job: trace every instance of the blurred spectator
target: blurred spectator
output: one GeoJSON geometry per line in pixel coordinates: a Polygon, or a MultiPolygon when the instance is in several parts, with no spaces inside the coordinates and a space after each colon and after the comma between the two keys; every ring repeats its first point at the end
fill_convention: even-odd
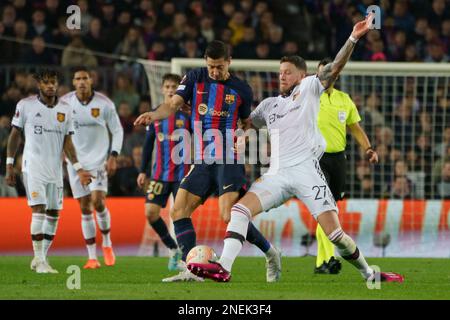
{"type": "Polygon", "coordinates": [[[283,48],[283,30],[280,26],[276,25],[273,25],[269,32],[269,36],[270,58],[273,59],[279,59],[281,56],[283,48]]]}
{"type": "Polygon", "coordinates": [[[91,22],[93,20],[93,16],[90,14],[89,9],[89,2],[86,0],[78,0],[77,3],[80,9],[81,17],[81,30],[80,30],[82,35],[86,35],[90,30],[91,22]]]}
{"type": "Polygon", "coordinates": [[[125,38],[120,42],[115,51],[115,54],[129,57],[131,60],[124,62],[120,62],[116,63],[116,67],[120,72],[124,72],[132,75],[133,79],[137,80],[143,71],[140,63],[134,61],[134,59],[145,59],[147,52],[145,44],[141,34],[139,28],[135,27],[130,27],[125,38]]]}
{"type": "Polygon", "coordinates": [[[434,155],[437,157],[441,157],[445,156],[447,148],[450,147],[450,127],[445,127],[443,135],[442,140],[441,142],[436,144],[434,151],[434,155]]]}
{"type": "Polygon", "coordinates": [[[240,43],[243,39],[244,38],[245,24],[245,17],[244,13],[240,11],[235,11],[237,12],[234,12],[228,24],[228,29],[229,27],[232,31],[231,43],[234,47],[235,46],[240,43]]]}
{"type": "Polygon", "coordinates": [[[425,62],[429,62],[444,63],[449,62],[449,56],[445,53],[445,49],[444,45],[441,41],[437,40],[436,40],[432,42],[427,46],[427,55],[425,58],[425,62]]]}
{"type": "Polygon", "coordinates": [[[270,48],[267,42],[261,42],[257,44],[256,49],[256,58],[259,59],[270,59],[270,48]]]}
{"type": "Polygon", "coordinates": [[[436,188],[436,192],[438,196],[444,199],[450,199],[450,161],[446,161],[443,166],[441,174],[441,178],[439,182],[437,183],[436,188]]]}
{"type": "Polygon", "coordinates": [[[132,110],[130,106],[127,102],[123,101],[121,103],[117,104],[118,106],[118,115],[122,126],[124,130],[125,135],[127,135],[133,132],[134,126],[134,122],[136,118],[133,114],[132,110]]]}
{"type": "Polygon", "coordinates": [[[142,147],[144,144],[146,133],[146,127],[144,126],[133,126],[132,131],[124,142],[122,153],[128,156],[132,156],[132,152],[135,147],[142,147]]]}
{"type": "Polygon", "coordinates": [[[145,17],[142,24],[142,37],[147,48],[150,48],[154,41],[159,37],[158,33],[156,29],[156,19],[153,17],[145,17]]]}
{"type": "Polygon", "coordinates": [[[243,38],[241,42],[234,48],[234,51],[233,58],[240,59],[250,59],[255,58],[256,54],[255,49],[256,45],[255,36],[255,32],[254,28],[248,27],[247,26],[244,30],[243,38]]]}
{"type": "Polygon", "coordinates": [[[50,29],[46,24],[46,15],[44,11],[39,9],[35,11],[34,11],[32,15],[32,22],[29,28],[30,38],[38,37],[38,36],[43,38],[45,42],[50,42],[50,44],[53,40],[52,35],[50,29]]]}
{"type": "Polygon", "coordinates": [[[117,160],[118,164],[118,168],[115,175],[111,179],[112,183],[111,194],[114,196],[141,196],[143,195],[142,191],[138,188],[136,181],[138,175],[140,170],[140,166],[142,157],[142,147],[134,147],[132,153],[132,158],[128,157],[129,156],[120,155],[117,160]]]}
{"type": "Polygon", "coordinates": [[[92,51],[85,46],[80,36],[75,36],[68,46],[64,49],[62,57],[61,66],[80,66],[82,65],[88,67],[96,67],[98,63],[97,58],[93,55],[92,51]]]}
{"type": "Polygon", "coordinates": [[[133,115],[139,103],[140,98],[132,84],[130,80],[127,76],[123,74],[119,74],[117,77],[113,95],[112,99],[117,107],[120,103],[125,102],[130,106],[131,112],[133,115]]]}
{"type": "Polygon", "coordinates": [[[398,176],[396,177],[395,177],[392,183],[391,182],[389,193],[385,196],[395,199],[411,199],[413,196],[413,187],[414,189],[412,182],[405,176],[398,176]]]}
{"type": "Polygon", "coordinates": [[[41,65],[52,65],[55,63],[55,59],[53,55],[52,51],[46,48],[45,42],[43,38],[39,36],[33,38],[31,48],[24,52],[22,58],[21,56],[20,62],[24,64],[41,65]]]}
{"type": "Polygon", "coordinates": [[[168,61],[170,58],[166,53],[166,48],[164,42],[161,40],[155,40],[151,46],[150,50],[148,52],[147,58],[150,60],[168,61]]]}
{"type": "MultiPolygon", "coordinates": [[[[61,8],[60,1],[58,0],[46,0],[45,3],[45,22],[46,26],[50,29],[56,29],[58,24],[58,19],[66,13],[64,9],[61,8]]],[[[83,11],[82,14],[81,18],[83,19],[83,11]]]]}
{"type": "Polygon", "coordinates": [[[207,14],[201,18],[200,23],[200,31],[202,35],[207,41],[208,43],[214,40],[215,38],[215,31],[213,25],[214,22],[213,17],[211,14],[207,14]]]}
{"type": "Polygon", "coordinates": [[[13,31],[14,23],[16,19],[16,11],[14,7],[14,6],[8,4],[3,7],[1,18],[1,21],[0,21],[4,29],[4,34],[7,35],[12,35],[13,31]]]}
{"type": "Polygon", "coordinates": [[[67,28],[67,24],[66,17],[61,17],[58,21],[58,25],[57,29],[53,30],[53,42],[56,44],[66,46],[72,41],[72,35],[74,35],[78,33],[70,30],[67,28]]]}
{"type": "Polygon", "coordinates": [[[413,30],[414,26],[414,18],[410,12],[408,10],[408,2],[405,0],[399,0],[394,2],[393,12],[394,22],[395,27],[405,31],[406,32],[410,31],[408,30],[413,30]]]}
{"type": "Polygon", "coordinates": [[[299,55],[299,48],[297,42],[293,40],[287,40],[284,44],[283,46],[282,53],[283,56],[298,55],[299,55]]]}
{"type": "Polygon", "coordinates": [[[104,33],[102,29],[101,20],[97,18],[93,18],[90,22],[88,29],[88,31],[84,37],[83,38],[83,42],[85,43],[86,47],[93,51],[97,51],[99,52],[104,51],[105,46],[104,39],[104,33]]]}

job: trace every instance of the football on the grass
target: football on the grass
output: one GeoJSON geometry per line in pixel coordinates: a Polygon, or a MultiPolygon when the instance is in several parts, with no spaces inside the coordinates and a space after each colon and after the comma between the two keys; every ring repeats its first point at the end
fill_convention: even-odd
{"type": "Polygon", "coordinates": [[[215,252],[211,247],[204,245],[198,245],[190,250],[186,258],[186,262],[187,264],[192,263],[208,263],[210,260],[215,261],[217,260],[217,256],[215,252]]]}

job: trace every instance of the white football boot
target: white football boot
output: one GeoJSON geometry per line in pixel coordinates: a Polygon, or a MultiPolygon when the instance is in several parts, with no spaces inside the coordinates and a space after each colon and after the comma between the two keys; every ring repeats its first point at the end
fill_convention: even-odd
{"type": "Polygon", "coordinates": [[[273,246],[275,253],[269,257],[266,257],[266,281],[269,282],[276,282],[280,280],[281,276],[281,255],[282,255],[280,250],[273,246]]]}

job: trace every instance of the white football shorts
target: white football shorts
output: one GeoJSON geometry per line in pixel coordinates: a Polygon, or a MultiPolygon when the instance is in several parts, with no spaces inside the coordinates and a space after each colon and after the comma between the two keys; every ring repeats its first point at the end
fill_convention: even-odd
{"type": "Polygon", "coordinates": [[[336,204],[317,159],[309,159],[296,166],[279,169],[275,172],[271,172],[270,170],[254,182],[248,191],[255,193],[260,200],[263,210],[266,211],[281,205],[292,197],[296,197],[302,201],[307,207],[315,219],[322,213],[326,211],[333,210],[338,211],[336,204]]]}
{"type": "Polygon", "coordinates": [[[88,170],[94,178],[91,183],[87,186],[83,186],[81,183],[77,173],[71,164],[67,163],[67,168],[69,179],[69,181],[73,196],[76,199],[86,196],[90,195],[92,191],[101,191],[108,192],[108,178],[105,166],[92,170],[88,170]]]}
{"type": "Polygon", "coordinates": [[[23,180],[24,186],[26,190],[27,200],[29,206],[42,205],[46,205],[46,210],[62,210],[63,206],[63,186],[62,181],[59,183],[48,183],[41,180],[35,178],[31,175],[23,171],[23,180]]]}

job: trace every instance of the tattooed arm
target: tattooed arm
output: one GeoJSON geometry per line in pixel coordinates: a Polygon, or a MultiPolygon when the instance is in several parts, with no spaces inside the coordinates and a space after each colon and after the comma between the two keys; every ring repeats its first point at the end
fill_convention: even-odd
{"type": "Polygon", "coordinates": [[[323,67],[321,71],[317,74],[324,87],[327,88],[335,81],[349,59],[352,53],[357,41],[364,35],[368,32],[372,24],[374,18],[374,14],[369,14],[366,19],[357,23],[354,27],[351,35],[344,45],[337,54],[333,62],[330,63],[323,67]]]}

